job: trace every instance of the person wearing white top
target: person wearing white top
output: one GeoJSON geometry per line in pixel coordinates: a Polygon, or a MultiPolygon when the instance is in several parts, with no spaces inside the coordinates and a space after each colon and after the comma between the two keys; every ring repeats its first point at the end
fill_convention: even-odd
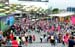
{"type": "Polygon", "coordinates": [[[25,41],[25,37],[23,35],[22,40],[24,44],[25,41]]]}
{"type": "Polygon", "coordinates": [[[43,36],[41,34],[40,39],[41,44],[43,40],[43,36]]]}

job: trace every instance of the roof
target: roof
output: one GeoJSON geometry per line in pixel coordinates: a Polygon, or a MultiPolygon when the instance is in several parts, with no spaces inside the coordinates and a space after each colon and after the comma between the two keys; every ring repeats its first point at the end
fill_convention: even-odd
{"type": "Polygon", "coordinates": [[[52,14],[48,15],[51,16],[55,16],[62,17],[74,15],[75,13],[71,12],[62,12],[64,13],[52,14]]]}

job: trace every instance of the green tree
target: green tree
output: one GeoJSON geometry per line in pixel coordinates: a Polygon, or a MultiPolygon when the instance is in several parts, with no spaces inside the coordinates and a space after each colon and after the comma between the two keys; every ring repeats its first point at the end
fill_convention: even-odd
{"type": "Polygon", "coordinates": [[[59,13],[59,9],[58,8],[54,8],[52,11],[53,14],[58,13],[59,13]]]}

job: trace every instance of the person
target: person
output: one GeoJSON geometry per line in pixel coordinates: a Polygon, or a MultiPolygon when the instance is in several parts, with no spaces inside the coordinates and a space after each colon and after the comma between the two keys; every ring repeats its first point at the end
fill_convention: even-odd
{"type": "Polygon", "coordinates": [[[54,44],[55,46],[55,39],[53,35],[51,35],[50,40],[51,44],[54,44]]]}
{"type": "Polygon", "coordinates": [[[0,47],[2,42],[3,37],[1,33],[0,35],[0,47]]]}
{"type": "Polygon", "coordinates": [[[29,35],[25,34],[25,45],[28,46],[28,36],[29,35]]]}
{"type": "Polygon", "coordinates": [[[15,25],[13,25],[9,28],[14,32],[15,32],[15,25]]]}
{"type": "Polygon", "coordinates": [[[6,43],[7,47],[11,47],[11,41],[9,36],[7,36],[6,43]]]}
{"type": "Polygon", "coordinates": [[[69,39],[69,34],[67,32],[66,35],[64,37],[64,43],[67,44],[69,39]]]}
{"type": "Polygon", "coordinates": [[[29,35],[29,42],[32,43],[32,37],[33,36],[29,35]]]}
{"type": "Polygon", "coordinates": [[[15,36],[13,41],[12,39],[12,47],[18,47],[18,41],[17,43],[16,38],[15,36]]]}
{"type": "Polygon", "coordinates": [[[4,39],[3,38],[3,35],[1,33],[0,35],[0,40],[4,39]]]}
{"type": "Polygon", "coordinates": [[[16,36],[16,41],[17,39],[18,44],[20,44],[21,39],[19,39],[19,36],[16,36]]]}
{"type": "Polygon", "coordinates": [[[21,37],[22,39],[23,45],[25,42],[25,37],[23,36],[21,37]]]}
{"type": "Polygon", "coordinates": [[[25,39],[27,43],[28,41],[28,36],[29,35],[25,34],[25,39]]]}
{"type": "Polygon", "coordinates": [[[33,35],[32,39],[33,37],[33,41],[35,41],[35,35],[33,35]]]}
{"type": "Polygon", "coordinates": [[[75,45],[75,41],[74,40],[73,41],[74,37],[70,37],[68,45],[68,47],[73,47],[75,45]]]}
{"type": "Polygon", "coordinates": [[[46,34],[43,34],[44,39],[46,36],[46,34]]]}
{"type": "Polygon", "coordinates": [[[9,36],[12,41],[14,38],[14,36],[12,32],[9,36]]]}
{"type": "Polygon", "coordinates": [[[10,20],[8,20],[7,23],[7,25],[10,25],[10,20]]]}
{"type": "Polygon", "coordinates": [[[48,35],[47,38],[47,43],[50,39],[50,35],[48,35]]]}
{"type": "Polygon", "coordinates": [[[41,34],[40,39],[41,44],[42,43],[43,37],[41,34]]]}
{"type": "Polygon", "coordinates": [[[58,43],[61,43],[62,39],[62,34],[60,32],[58,35],[58,43]]]}
{"type": "Polygon", "coordinates": [[[22,47],[21,44],[21,39],[18,35],[17,37],[16,35],[17,41],[19,45],[18,47],[22,47]]]}

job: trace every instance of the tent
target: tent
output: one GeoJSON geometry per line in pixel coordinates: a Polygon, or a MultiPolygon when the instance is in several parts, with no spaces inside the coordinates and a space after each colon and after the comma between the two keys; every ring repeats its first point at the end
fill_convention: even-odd
{"type": "Polygon", "coordinates": [[[6,14],[4,13],[0,13],[0,18],[2,16],[6,16],[6,14]]]}
{"type": "Polygon", "coordinates": [[[55,14],[51,14],[48,16],[53,16],[64,17],[74,15],[75,13],[71,12],[64,12],[62,13],[55,14]]]}
{"type": "Polygon", "coordinates": [[[10,15],[0,14],[0,30],[2,31],[6,31],[4,30],[8,29],[8,27],[12,25],[13,23],[14,25],[14,20],[15,20],[13,15],[10,15]],[[10,21],[10,25],[7,25],[7,20],[8,16],[10,19],[9,18],[10,21]],[[4,15],[4,16],[3,17],[3,15],[4,15]]]}

